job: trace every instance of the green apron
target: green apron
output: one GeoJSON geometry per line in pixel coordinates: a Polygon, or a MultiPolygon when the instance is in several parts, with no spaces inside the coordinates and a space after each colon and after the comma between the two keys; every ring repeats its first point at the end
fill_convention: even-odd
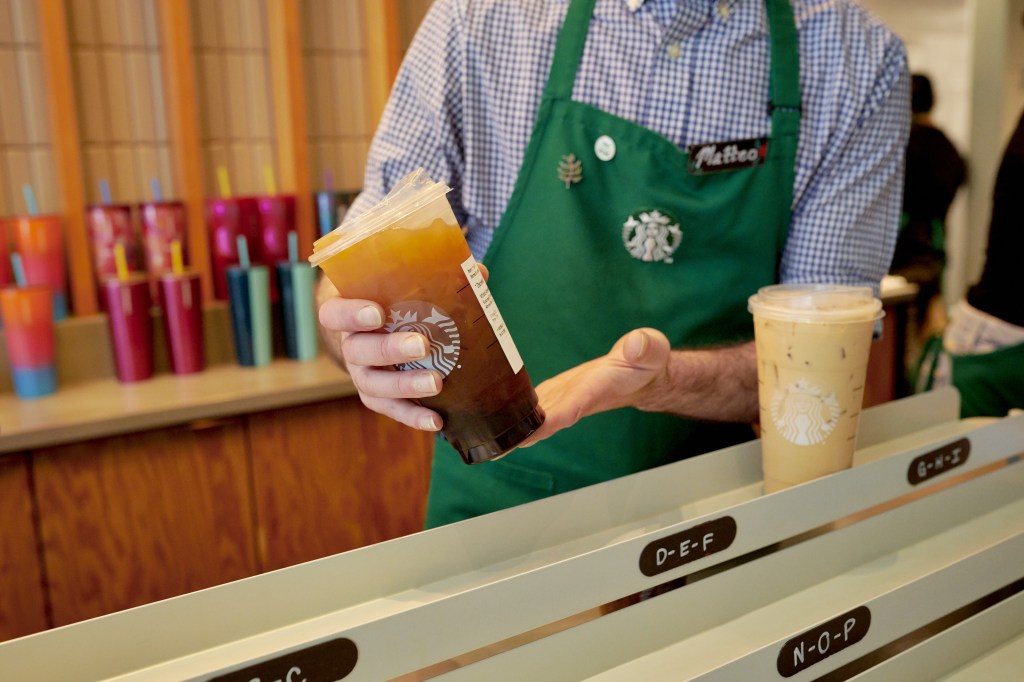
{"type": "MultiPolygon", "coordinates": [[[[662,330],[675,347],[699,347],[752,339],[752,323],[745,301],[758,287],[774,282],[789,223],[800,112],[799,69],[795,23],[787,0],[768,0],[771,47],[771,139],[751,143],[759,151],[757,164],[713,173],[690,167],[698,154],[682,150],[658,133],[570,98],[596,0],[574,0],[567,11],[531,138],[511,199],[484,260],[490,271],[489,286],[535,385],[565,370],[606,353],[623,333],[645,325],[662,330]]],[[[618,477],[753,438],[750,425],[704,423],[626,408],[591,416],[528,449],[516,450],[500,460],[468,467],[444,440],[435,449],[426,524],[430,528],[618,477]]]]}
{"type": "Polygon", "coordinates": [[[1005,417],[1012,408],[1024,409],[1024,343],[987,353],[966,355],[952,355],[951,379],[954,386],[959,390],[961,398],[961,417],[989,416],[1005,417]]]}
{"type": "Polygon", "coordinates": [[[942,348],[942,335],[934,335],[926,341],[910,378],[913,387],[918,391],[932,391],[941,354],[948,355],[950,360],[950,381],[960,394],[961,401],[960,416],[964,418],[988,416],[1005,417],[1011,409],[1024,409],[1024,343],[1008,346],[991,352],[972,354],[950,354],[942,348]]]}

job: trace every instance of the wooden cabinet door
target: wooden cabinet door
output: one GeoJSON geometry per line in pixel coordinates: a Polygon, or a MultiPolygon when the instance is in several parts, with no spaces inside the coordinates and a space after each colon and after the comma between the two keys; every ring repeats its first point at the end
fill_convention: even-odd
{"type": "Polygon", "coordinates": [[[46,617],[42,575],[33,520],[28,461],[24,454],[0,456],[0,641],[25,635],[45,629],[48,625],[46,617]]]}
{"type": "Polygon", "coordinates": [[[433,443],[433,435],[410,429],[366,409],[356,397],[256,414],[249,417],[254,487],[260,538],[261,568],[273,570],[419,531],[423,525],[433,443]]]}
{"type": "Polygon", "coordinates": [[[244,423],[243,419],[100,439],[39,450],[33,455],[45,567],[49,581],[54,625],[61,625],[246,577],[257,572],[244,423]]]}

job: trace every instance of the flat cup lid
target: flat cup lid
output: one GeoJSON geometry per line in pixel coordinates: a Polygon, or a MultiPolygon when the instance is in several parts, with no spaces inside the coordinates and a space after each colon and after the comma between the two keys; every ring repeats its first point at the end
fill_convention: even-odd
{"type": "Polygon", "coordinates": [[[422,168],[418,168],[400,181],[382,201],[344,225],[333,230],[314,242],[312,255],[308,258],[311,264],[317,266],[327,259],[356,243],[372,235],[385,229],[433,202],[444,198],[450,188],[442,182],[434,182],[422,168]]]}
{"type": "Polygon", "coordinates": [[[764,287],[748,299],[748,310],[756,316],[783,321],[822,323],[837,323],[878,320],[883,316],[881,301],[875,297],[871,288],[829,284],[801,284],[793,283],[764,287]]]}

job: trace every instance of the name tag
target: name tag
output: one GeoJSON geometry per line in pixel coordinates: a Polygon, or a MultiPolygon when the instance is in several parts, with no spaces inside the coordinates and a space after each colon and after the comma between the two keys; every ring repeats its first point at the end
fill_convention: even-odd
{"type": "Polygon", "coordinates": [[[749,139],[696,145],[690,145],[687,149],[689,157],[688,170],[691,175],[699,175],[707,173],[727,171],[759,166],[763,164],[768,152],[768,138],[753,138],[749,139]]]}

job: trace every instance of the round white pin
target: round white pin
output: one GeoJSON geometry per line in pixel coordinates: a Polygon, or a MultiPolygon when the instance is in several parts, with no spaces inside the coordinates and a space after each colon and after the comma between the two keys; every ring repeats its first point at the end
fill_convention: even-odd
{"type": "Polygon", "coordinates": [[[613,139],[607,135],[601,135],[595,142],[594,147],[594,151],[598,159],[602,161],[608,161],[615,157],[616,151],[616,145],[613,139]]]}

